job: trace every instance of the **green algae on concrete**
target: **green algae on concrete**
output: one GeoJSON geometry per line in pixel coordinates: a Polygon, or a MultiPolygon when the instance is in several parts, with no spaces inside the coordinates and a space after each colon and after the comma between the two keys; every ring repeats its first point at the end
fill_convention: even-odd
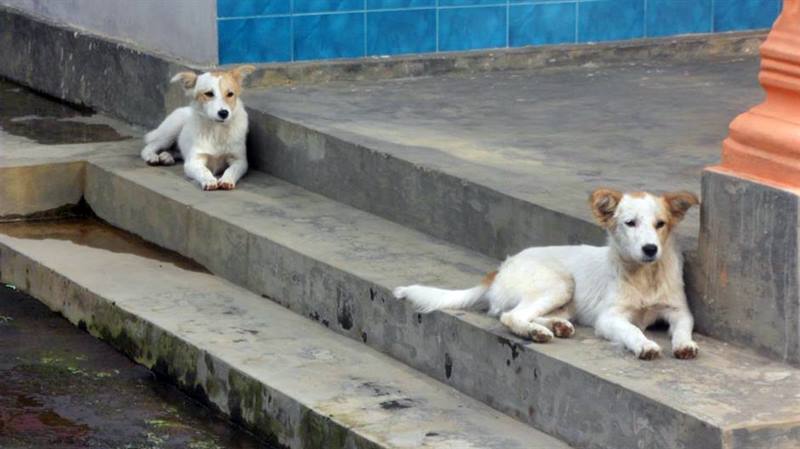
{"type": "Polygon", "coordinates": [[[62,449],[185,449],[256,449],[270,446],[219,418],[212,411],[199,405],[160,380],[151,372],[134,364],[108,346],[88,336],[32,298],[10,288],[0,287],[0,315],[6,318],[0,325],[0,447],[19,449],[57,448],[62,449]]]}
{"type": "Polygon", "coordinates": [[[105,338],[141,363],[150,366],[191,395],[218,408],[278,447],[415,448],[422,446],[440,448],[566,449],[570,446],[514,420],[452,390],[371,349],[337,334],[280,306],[205,272],[189,270],[137,252],[116,252],[67,239],[30,239],[3,233],[0,225],[1,280],[16,284],[91,333],[105,338]],[[383,402],[406,399],[415,405],[411,408],[386,408],[383,402]],[[365,385],[389,384],[391,397],[376,394],[365,385]]]}

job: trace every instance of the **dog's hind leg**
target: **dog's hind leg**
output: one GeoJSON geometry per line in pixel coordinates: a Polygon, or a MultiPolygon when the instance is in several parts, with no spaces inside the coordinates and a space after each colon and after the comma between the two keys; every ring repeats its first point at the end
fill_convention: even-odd
{"type": "Polygon", "coordinates": [[[522,301],[515,307],[511,310],[503,313],[500,317],[500,321],[515,335],[525,338],[529,338],[535,342],[544,343],[550,341],[554,335],[552,331],[547,327],[534,321],[542,311],[536,299],[527,299],[522,301]]]}
{"type": "Polygon", "coordinates": [[[559,268],[540,264],[531,265],[525,264],[506,264],[500,271],[488,294],[496,302],[511,304],[517,303],[515,307],[501,315],[500,320],[516,335],[528,337],[537,342],[548,342],[553,336],[568,337],[574,333],[574,328],[567,319],[550,315],[568,305],[572,299],[574,288],[574,281],[570,274],[559,268]]]}
{"type": "Polygon", "coordinates": [[[141,158],[151,165],[173,165],[175,162],[173,155],[167,150],[174,145],[183,127],[191,115],[191,107],[183,107],[175,110],[154,130],[145,135],[144,140],[146,145],[141,152],[141,158]]]}
{"type": "Polygon", "coordinates": [[[556,337],[563,338],[568,338],[575,334],[575,329],[570,320],[575,316],[574,304],[570,303],[549,313],[545,316],[534,318],[534,321],[552,330],[556,337]]]}
{"type": "Polygon", "coordinates": [[[530,338],[536,342],[546,342],[551,340],[554,335],[561,338],[566,338],[574,335],[574,328],[567,318],[571,316],[569,306],[572,296],[572,285],[570,281],[561,283],[548,283],[547,290],[541,293],[530,292],[523,295],[522,299],[517,306],[500,316],[500,321],[505,325],[516,335],[530,338]]]}

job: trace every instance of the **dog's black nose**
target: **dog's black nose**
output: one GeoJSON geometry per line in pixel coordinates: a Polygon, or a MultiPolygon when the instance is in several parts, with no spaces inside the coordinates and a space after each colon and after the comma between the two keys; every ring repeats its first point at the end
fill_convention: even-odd
{"type": "Polygon", "coordinates": [[[229,113],[229,111],[224,109],[222,109],[218,111],[218,116],[223,119],[225,119],[228,117],[229,113]]]}
{"type": "Polygon", "coordinates": [[[643,254],[644,253],[647,257],[652,257],[656,255],[658,251],[658,246],[654,244],[647,244],[642,247],[643,254]]]}

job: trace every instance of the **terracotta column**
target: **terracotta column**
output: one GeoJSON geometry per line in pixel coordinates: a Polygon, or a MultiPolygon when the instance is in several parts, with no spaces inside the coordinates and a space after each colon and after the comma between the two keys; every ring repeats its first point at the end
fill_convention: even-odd
{"type": "Polygon", "coordinates": [[[698,262],[703,268],[699,279],[689,279],[698,329],[721,339],[748,346],[777,359],[800,365],[800,183],[800,0],[785,0],[783,10],[761,49],[762,64],[759,79],[766,93],[765,101],[737,117],[730,125],[730,133],[723,143],[721,164],[707,169],[703,172],[703,201],[698,262]]]}
{"type": "Polygon", "coordinates": [[[766,93],[765,101],[737,117],[730,125],[730,134],[723,144],[722,163],[710,169],[747,177],[752,177],[771,184],[792,189],[800,189],[800,0],[784,0],[783,10],[761,48],[761,68],[759,80],[766,93]]]}

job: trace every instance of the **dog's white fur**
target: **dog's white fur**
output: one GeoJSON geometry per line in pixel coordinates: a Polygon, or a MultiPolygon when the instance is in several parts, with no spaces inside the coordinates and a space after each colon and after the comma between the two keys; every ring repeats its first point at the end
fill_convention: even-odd
{"type": "Polygon", "coordinates": [[[189,106],[176,109],[154,130],[145,135],[145,146],[140,155],[150,165],[171,165],[175,163],[175,155],[169,151],[176,142],[184,163],[184,170],[187,177],[198,183],[205,190],[232,189],[247,170],[246,137],[248,130],[248,117],[240,97],[242,79],[254,70],[254,66],[246,65],[229,71],[209,72],[199,75],[192,72],[180,72],[170,82],[181,82],[186,93],[192,100],[189,106]]]}
{"type": "Polygon", "coordinates": [[[447,290],[418,285],[399,287],[393,292],[397,298],[410,300],[422,313],[448,308],[464,309],[483,303],[488,305],[490,315],[497,316],[514,334],[541,342],[549,341],[554,336],[567,338],[575,332],[570,320],[593,327],[599,336],[623,345],[643,360],[660,357],[661,347],[644,335],[643,330],[661,318],[670,325],[673,355],[678,358],[694,358],[699,350],[692,338],[693,319],[686,300],[682,275],[683,260],[671,232],[692,205],[698,204],[697,196],[687,192],[679,192],[656,196],[646,193],[623,194],[609,189],[598,189],[591,195],[590,202],[594,215],[609,235],[608,245],[604,247],[582,245],[529,248],[507,259],[496,272],[490,273],[479,286],[463,290],[447,290]]]}

